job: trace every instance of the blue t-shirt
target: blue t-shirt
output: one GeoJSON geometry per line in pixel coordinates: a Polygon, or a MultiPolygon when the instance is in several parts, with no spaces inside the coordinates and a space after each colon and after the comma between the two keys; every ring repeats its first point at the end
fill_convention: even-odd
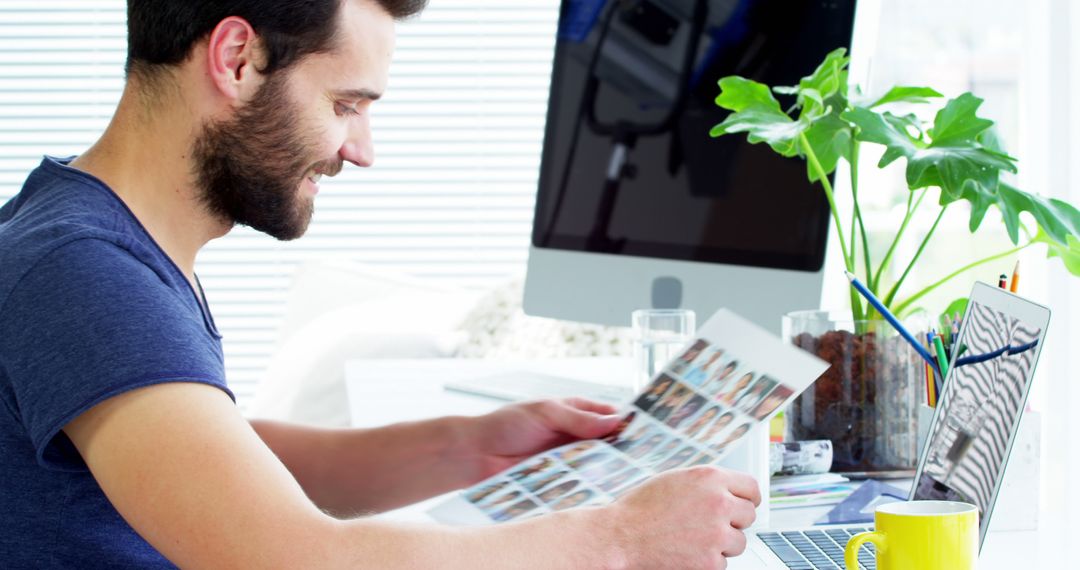
{"type": "Polygon", "coordinates": [[[123,520],[104,494],[62,428],[77,416],[104,400],[133,389],[166,382],[208,383],[227,391],[220,337],[201,297],[124,204],[102,181],[66,165],[69,160],[46,158],[29,176],[22,190],[0,210],[0,566],[12,568],[144,568],[173,567],[123,520]]]}

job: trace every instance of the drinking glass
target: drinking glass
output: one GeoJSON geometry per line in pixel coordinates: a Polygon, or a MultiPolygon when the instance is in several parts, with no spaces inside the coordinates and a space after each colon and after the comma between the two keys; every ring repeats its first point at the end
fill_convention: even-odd
{"type": "Polygon", "coordinates": [[[669,361],[679,355],[681,350],[694,339],[696,324],[694,311],[686,309],[640,309],[632,312],[632,331],[634,364],[631,386],[635,394],[640,392],[664,367],[669,361]]]}

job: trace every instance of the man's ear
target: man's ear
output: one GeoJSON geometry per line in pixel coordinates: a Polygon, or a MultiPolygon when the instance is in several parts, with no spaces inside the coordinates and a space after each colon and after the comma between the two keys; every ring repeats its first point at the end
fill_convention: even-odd
{"type": "Polygon", "coordinates": [[[207,52],[208,73],[213,84],[222,96],[232,101],[245,100],[257,87],[259,82],[256,64],[259,60],[259,48],[258,37],[250,23],[241,17],[231,16],[221,21],[210,34],[207,52]]]}

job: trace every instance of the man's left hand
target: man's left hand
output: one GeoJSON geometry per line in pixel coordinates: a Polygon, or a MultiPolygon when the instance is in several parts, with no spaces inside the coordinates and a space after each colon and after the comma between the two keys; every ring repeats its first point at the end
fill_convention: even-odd
{"type": "Polygon", "coordinates": [[[599,438],[609,434],[618,426],[620,418],[616,413],[617,409],[613,406],[578,398],[535,401],[509,405],[491,413],[472,419],[468,440],[471,454],[477,459],[477,481],[489,477],[537,453],[577,440],[599,438]]]}

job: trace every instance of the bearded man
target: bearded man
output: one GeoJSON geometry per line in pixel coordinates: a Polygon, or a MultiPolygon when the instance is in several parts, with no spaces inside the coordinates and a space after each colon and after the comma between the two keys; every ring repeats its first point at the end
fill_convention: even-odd
{"type": "Polygon", "coordinates": [[[0,209],[0,499],[0,559],[6,568],[38,568],[347,568],[625,567],[719,568],[745,547],[741,530],[753,521],[758,487],[751,478],[711,468],[683,469],[657,477],[607,507],[567,510],[521,522],[477,529],[400,525],[367,516],[475,483],[535,453],[579,439],[603,437],[619,423],[612,407],[576,399],[512,405],[478,418],[451,417],[364,430],[326,430],[242,418],[226,382],[219,334],[193,268],[199,249],[241,223],[283,240],[300,238],[310,221],[321,177],[337,174],[345,163],[368,168],[374,159],[368,112],[386,88],[397,20],[420,12],[425,0],[129,0],[127,82],[114,117],[97,143],[75,158],[45,157],[18,195],[0,209]]]}

